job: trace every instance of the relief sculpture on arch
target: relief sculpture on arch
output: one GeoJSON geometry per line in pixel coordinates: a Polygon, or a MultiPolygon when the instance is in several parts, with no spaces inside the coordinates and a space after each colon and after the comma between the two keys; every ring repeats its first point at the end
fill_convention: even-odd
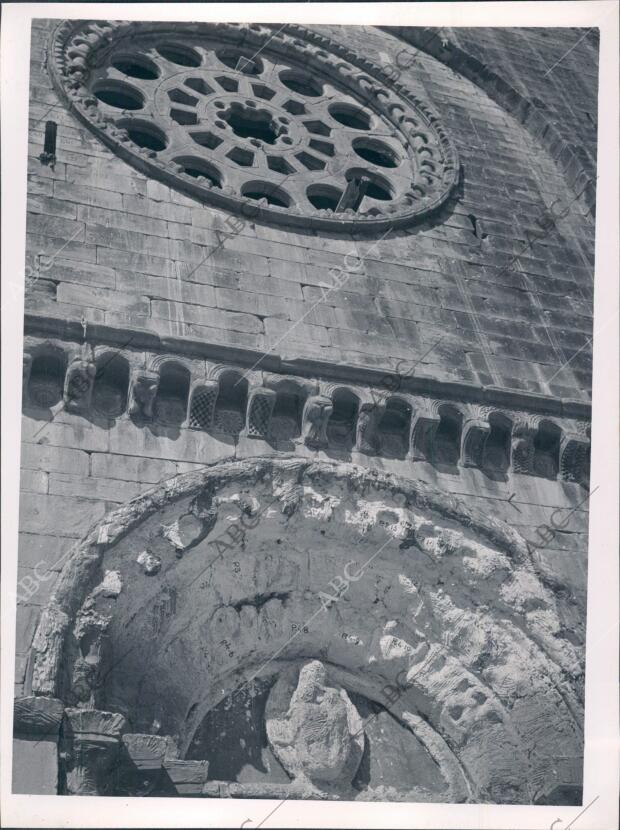
{"type": "Polygon", "coordinates": [[[41,19],[33,22],[32,51],[47,56],[32,68],[27,260],[44,257],[46,266],[26,293],[24,317],[21,480],[13,792],[27,794],[515,805],[582,805],[595,200],[597,30],[379,26],[41,19]],[[537,52],[560,74],[537,73],[522,55],[537,52]],[[570,101],[588,102],[589,113],[572,110],[570,101]],[[39,124],[41,99],[54,106],[39,124]]]}

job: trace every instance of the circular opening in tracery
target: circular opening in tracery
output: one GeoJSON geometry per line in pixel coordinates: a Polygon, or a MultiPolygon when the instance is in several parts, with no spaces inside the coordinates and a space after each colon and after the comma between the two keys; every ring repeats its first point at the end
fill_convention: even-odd
{"type": "Polygon", "coordinates": [[[216,166],[198,157],[176,157],[173,161],[181,167],[184,173],[194,178],[205,177],[214,187],[221,188],[222,184],[222,175],[216,166]]]}
{"type": "Polygon", "coordinates": [[[116,125],[126,131],[131,141],[138,146],[158,152],[162,150],[167,146],[168,140],[166,134],[161,130],[148,122],[144,122],[132,120],[121,121],[116,125]]]}
{"type": "Polygon", "coordinates": [[[235,102],[225,111],[221,112],[221,118],[225,120],[238,137],[257,139],[273,145],[278,137],[276,126],[270,113],[265,109],[258,110],[253,107],[245,106],[235,102]]]}
{"type": "Polygon", "coordinates": [[[243,186],[241,191],[243,196],[250,199],[259,201],[264,198],[269,205],[285,208],[291,206],[291,199],[283,189],[279,188],[268,182],[251,181],[247,183],[243,186]]]}
{"type": "Polygon", "coordinates": [[[298,94],[310,97],[320,97],[323,93],[323,87],[321,83],[309,75],[298,70],[284,70],[279,75],[280,81],[290,90],[298,94]]]}
{"type": "Polygon", "coordinates": [[[393,199],[393,189],[389,181],[383,177],[364,169],[358,168],[347,170],[345,177],[348,183],[354,180],[358,181],[358,185],[362,190],[362,198],[366,197],[381,201],[389,201],[393,199]]]}
{"type": "Polygon", "coordinates": [[[201,65],[202,59],[197,51],[189,47],[178,44],[163,44],[156,47],[159,54],[168,61],[181,66],[193,67],[197,67],[201,65]]]}
{"type": "Polygon", "coordinates": [[[376,139],[362,138],[354,140],[352,145],[355,153],[369,163],[379,166],[389,168],[397,167],[400,161],[395,152],[389,145],[376,139]]]}
{"type": "Polygon", "coordinates": [[[93,89],[94,95],[101,101],[109,106],[123,110],[134,110],[141,109],[144,105],[144,99],[141,93],[131,85],[121,81],[108,81],[96,85],[93,89]]]}
{"type": "Polygon", "coordinates": [[[227,48],[216,51],[217,58],[226,66],[230,69],[249,75],[260,75],[263,71],[263,63],[256,55],[251,52],[232,48],[227,48]]]}
{"type": "Polygon", "coordinates": [[[307,188],[306,195],[311,204],[317,209],[325,209],[336,210],[342,196],[342,190],[328,185],[312,185],[307,188]]]}
{"type": "Polygon", "coordinates": [[[333,104],[328,107],[329,114],[338,122],[344,126],[359,130],[369,130],[371,125],[371,120],[368,114],[363,111],[362,109],[349,104],[340,103],[338,104],[333,104]]]}
{"type": "Polygon", "coordinates": [[[388,184],[377,183],[371,182],[367,187],[366,192],[366,196],[370,198],[382,201],[389,201],[393,199],[391,188],[388,184]]]}
{"type": "Polygon", "coordinates": [[[124,74],[142,80],[155,80],[160,74],[159,69],[155,63],[149,59],[143,56],[132,55],[128,56],[123,55],[115,57],[112,61],[112,66],[124,74]]]}

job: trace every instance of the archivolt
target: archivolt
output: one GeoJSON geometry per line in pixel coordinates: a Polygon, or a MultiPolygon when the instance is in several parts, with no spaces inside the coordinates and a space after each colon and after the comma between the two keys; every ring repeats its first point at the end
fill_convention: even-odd
{"type": "Polygon", "coordinates": [[[67,705],[92,706],[125,714],[134,732],[148,731],[154,722],[186,749],[206,712],[253,677],[285,663],[320,658],[338,681],[380,703],[446,762],[441,767],[454,789],[468,788],[473,798],[531,803],[542,781],[549,782],[558,755],[581,756],[581,652],[563,636],[553,594],[540,583],[523,540],[513,529],[424,484],[348,465],[283,458],[220,463],[176,478],[113,512],[79,544],[65,567],[35,636],[33,692],[62,698],[67,705]]]}

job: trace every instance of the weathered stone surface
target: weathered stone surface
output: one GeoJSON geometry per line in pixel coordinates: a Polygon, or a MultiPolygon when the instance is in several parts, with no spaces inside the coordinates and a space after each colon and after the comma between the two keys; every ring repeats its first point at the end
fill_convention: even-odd
{"type": "Polygon", "coordinates": [[[70,537],[79,537],[95,521],[103,517],[106,511],[106,506],[104,502],[81,498],[29,493],[23,493],[20,500],[20,528],[25,532],[44,535],[57,533],[61,536],[70,537]]]}
{"type": "Polygon", "coordinates": [[[72,795],[104,795],[114,791],[114,772],[119,760],[120,738],[126,726],[124,717],[118,714],[90,709],[69,709],[65,710],[67,728],[64,732],[64,761],[67,792],[72,795]]]}
{"type": "Polygon", "coordinates": [[[161,559],[158,557],[143,550],[138,556],[136,560],[143,568],[146,575],[153,575],[159,572],[161,568],[161,559]]]}
{"type": "Polygon", "coordinates": [[[169,540],[177,550],[182,551],[192,547],[203,539],[209,532],[214,522],[215,516],[208,516],[204,518],[197,516],[192,513],[187,513],[170,525],[166,525],[162,526],[162,535],[169,540]]]}
{"type": "Polygon", "coordinates": [[[199,796],[203,794],[204,786],[206,785],[208,773],[208,763],[205,761],[187,761],[172,759],[166,759],[163,763],[163,767],[170,778],[176,790],[179,795],[190,795],[199,796]]]}
{"type": "MultiPolygon", "coordinates": [[[[102,288],[84,287],[69,283],[58,286],[57,297],[59,302],[81,306],[87,306],[106,310],[113,309],[118,309],[148,316],[149,306],[147,301],[122,292],[112,291],[102,288]]],[[[103,257],[101,264],[111,267],[115,265],[108,260],[103,257]]]]}
{"type": "Polygon", "coordinates": [[[124,716],[115,713],[90,709],[83,709],[67,708],[65,714],[71,731],[74,735],[87,734],[120,739],[122,733],[126,726],[124,716]]]}
{"type": "Polygon", "coordinates": [[[130,391],[130,397],[129,414],[135,417],[141,418],[149,420],[153,417],[153,407],[157,393],[159,382],[159,375],[157,372],[144,370],[145,371],[138,371],[133,375],[130,391]]]}
{"type": "Polygon", "coordinates": [[[122,736],[122,743],[124,748],[137,768],[142,770],[159,769],[163,766],[164,759],[174,759],[177,751],[170,738],[155,735],[127,733],[122,736]]]}
{"type": "Polygon", "coordinates": [[[153,459],[137,456],[93,453],[91,457],[91,472],[94,477],[106,479],[119,479],[150,484],[155,484],[177,474],[176,465],[172,462],[157,459],[153,459]]]}
{"type": "Polygon", "coordinates": [[[59,780],[58,767],[58,745],[56,740],[49,740],[38,738],[34,740],[27,740],[20,738],[14,738],[13,746],[12,792],[16,794],[37,795],[56,795],[58,791],[59,780]]]}
{"type": "Polygon", "coordinates": [[[122,198],[120,193],[111,190],[99,188],[95,189],[89,186],[82,184],[59,182],[54,182],[54,195],[57,199],[71,201],[69,202],[104,208],[111,208],[118,209],[122,208],[122,198]]]}
{"type": "Polygon", "coordinates": [[[361,718],[345,691],[330,684],[325,666],[316,659],[304,665],[300,670],[296,686],[291,683],[291,677],[284,674],[276,683],[269,696],[266,712],[266,728],[271,747],[292,778],[307,779],[319,786],[347,785],[354,777],[362,757],[364,744],[364,733],[361,718]]]}
{"type": "MultiPolygon", "coordinates": [[[[265,663],[275,652],[285,662],[310,654],[347,672],[327,681],[318,666],[319,677],[294,679],[274,721],[283,723],[270,737],[284,765],[307,776],[312,786],[330,787],[331,766],[353,779],[363,751],[346,745],[354,713],[338,690],[369,670],[379,685],[351,688],[386,705],[404,729],[410,728],[442,770],[434,796],[447,799],[445,781],[462,797],[457,763],[464,764],[479,796],[510,791],[510,799],[525,801],[530,771],[525,748],[533,744],[552,755],[561,746],[580,747],[582,650],[564,636],[553,594],[539,582],[525,543],[510,527],[425,486],[348,465],[274,460],[222,464],[180,477],[106,519],[115,528],[103,569],[121,574],[123,605],[110,597],[99,611],[87,597],[74,630],[78,642],[90,630],[93,644],[103,631],[115,655],[132,654],[120,670],[102,663],[98,647],[90,648],[90,665],[102,671],[106,697],[130,700],[134,671],[148,679],[131,721],[146,727],[156,720],[168,735],[182,732],[182,755],[208,705],[214,706],[226,684],[213,685],[213,678],[265,663]],[[193,510],[204,511],[216,493],[217,518],[208,535],[194,545],[191,555],[178,560],[159,532],[193,510]],[[166,566],[166,586],[134,571],[145,538],[166,566]],[[311,759],[288,758],[283,735],[289,730],[301,731],[293,747],[320,738],[311,759]],[[239,509],[250,490],[254,506],[248,514],[239,509]],[[186,722],[186,709],[197,699],[204,701],[186,722]],[[324,732],[305,727],[327,719],[324,732]],[[320,737],[330,734],[338,740],[321,745],[320,737]],[[419,731],[422,717],[428,720],[429,732],[419,731]]],[[[79,585],[78,562],[99,569],[86,544],[68,567],[78,581],[64,583],[56,602],[67,603],[79,585]]],[[[37,636],[36,678],[53,676],[46,638],[43,629],[37,636]]],[[[85,677],[84,692],[89,697],[98,690],[85,677]]]]}
{"type": "Polygon", "coordinates": [[[303,413],[302,434],[304,442],[310,447],[315,449],[326,447],[328,442],[326,431],[328,421],[333,411],[333,405],[331,399],[323,396],[310,396],[306,402],[303,413]]]}
{"type": "Polygon", "coordinates": [[[48,472],[42,471],[23,469],[21,474],[20,483],[20,489],[26,491],[44,494],[48,492],[48,472]]]}
{"type": "Polygon", "coordinates": [[[14,733],[22,735],[43,735],[58,736],[63,715],[64,705],[61,699],[29,696],[14,699],[14,733]]]}
{"type": "MultiPolygon", "coordinates": [[[[459,29],[458,38],[413,28],[398,33],[358,27],[324,27],[323,32],[384,70],[390,83],[429,100],[461,156],[461,182],[449,205],[410,233],[390,233],[383,239],[281,228],[246,216],[242,226],[127,164],[67,110],[48,74],[55,55],[47,40],[56,21],[37,20],[33,26],[27,263],[38,262],[41,278],[26,290],[27,324],[38,338],[61,337],[68,365],[78,342],[121,349],[134,369],[147,371],[149,356],[192,357],[192,385],[220,361],[243,374],[249,366],[316,383],[316,394],[277,400],[273,416],[294,422],[300,438],[276,445],[265,430],[250,440],[196,427],[172,429],[157,423],[154,388],[128,396],[133,419],[123,414],[112,424],[91,410],[53,412],[49,422],[25,409],[19,579],[38,587],[18,615],[19,684],[30,662],[36,695],[77,694],[79,706],[91,706],[102,691],[137,720],[132,729],[180,735],[186,749],[205,711],[282,648],[272,667],[284,675],[314,658],[328,666],[328,685],[383,708],[365,732],[367,749],[357,771],[361,799],[576,803],[581,774],[581,704],[587,529],[587,478],[589,437],[572,429],[566,399],[588,400],[591,370],[592,295],[596,53],[595,31],[575,43],[574,30],[459,29]],[[396,459],[378,451],[368,407],[351,431],[359,446],[348,453],[329,446],[326,427],[334,409],[324,384],[354,381],[384,404],[385,372],[434,401],[437,380],[451,384],[448,399],[551,412],[562,428],[558,478],[541,476],[535,458],[536,431],[515,432],[513,461],[503,472],[484,468],[486,422],[462,430],[460,465],[442,471],[431,451],[442,418],[423,417],[416,397],[411,455],[396,459]],[[217,488],[218,519],[204,539],[190,507],[194,492],[210,482],[217,488]],[[44,118],[60,124],[56,169],[41,164],[44,118]],[[333,463],[334,457],[364,466],[311,476],[302,459],[333,463]],[[239,460],[256,455],[280,457],[294,451],[298,461],[289,466],[250,461],[238,480],[239,460]],[[508,389],[539,393],[525,404],[501,398],[508,389]],[[566,71],[545,73],[531,56],[537,52],[566,71]],[[390,539],[358,581],[345,579],[379,550],[390,539]],[[420,761],[407,773],[393,757],[397,752],[420,761]],[[168,480],[191,465],[194,485],[168,480]],[[199,468],[235,460],[212,479],[199,468]],[[238,506],[251,496],[258,506],[245,514],[238,506]],[[75,557],[68,556],[74,540],[88,536],[75,557]],[[32,655],[25,655],[39,619],[32,655]],[[391,490],[390,475],[407,481],[391,490]],[[84,655],[73,652],[76,632],[84,655]]],[[[326,797],[314,786],[253,779],[247,770],[234,781],[193,782],[203,794],[224,797],[326,797]]],[[[143,793],[175,794],[169,776],[156,774],[143,793]]],[[[357,154],[338,146],[332,162],[360,162],[357,154]]],[[[33,754],[19,773],[36,789],[33,754]]]]}
{"type": "Polygon", "coordinates": [[[40,421],[26,416],[22,422],[22,439],[25,445],[35,445],[35,449],[31,451],[34,455],[41,448],[42,465],[56,463],[61,470],[64,462],[70,463],[69,458],[74,458],[76,439],[79,439],[80,452],[107,452],[109,448],[109,436],[108,431],[82,420],[77,426],[74,422],[63,422],[61,415],[56,415],[56,418],[42,425],[40,421]]]}
{"type": "MultiPolygon", "coordinates": [[[[126,481],[117,479],[94,476],[83,477],[70,475],[50,473],[48,483],[48,492],[53,495],[83,497],[103,501],[109,504],[126,502],[136,497],[143,491],[148,489],[150,485],[146,483],[142,485],[135,481],[126,481]]],[[[123,471],[117,467],[116,474],[121,476],[123,471]]]]}
{"type": "Polygon", "coordinates": [[[47,535],[20,533],[19,540],[19,563],[22,568],[36,570],[51,581],[54,577],[54,573],[59,572],[65,562],[63,557],[67,556],[74,542],[70,539],[65,537],[51,537],[47,535]]]}
{"type": "Polygon", "coordinates": [[[96,372],[96,367],[94,363],[87,359],[76,358],[69,367],[66,374],[63,401],[66,410],[70,412],[78,412],[86,410],[90,404],[91,395],[96,372]]]}
{"type": "MultiPolygon", "coordinates": [[[[72,689],[68,697],[72,703],[81,704],[86,709],[95,705],[100,684],[99,674],[107,630],[111,620],[116,599],[122,591],[121,573],[117,570],[106,570],[102,580],[85,599],[76,617],[72,634],[81,651],[74,663],[72,677],[72,689]]],[[[73,726],[76,731],[89,731],[78,726],[73,726]]],[[[79,720],[75,714],[75,722],[79,720]]]]}

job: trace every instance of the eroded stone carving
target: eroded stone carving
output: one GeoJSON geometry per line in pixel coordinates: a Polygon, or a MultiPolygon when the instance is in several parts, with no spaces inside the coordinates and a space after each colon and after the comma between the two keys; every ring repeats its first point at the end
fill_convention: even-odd
{"type": "Polygon", "coordinates": [[[528,420],[520,419],[513,426],[511,445],[511,460],[513,472],[518,473],[532,475],[534,470],[534,457],[535,453],[534,444],[534,439],[536,432],[534,425],[528,420]]]}
{"type": "Polygon", "coordinates": [[[209,531],[205,529],[204,522],[199,518],[190,513],[187,513],[168,526],[162,526],[162,535],[168,539],[177,550],[183,551],[191,547],[195,544],[209,531]]]}
{"type": "Polygon", "coordinates": [[[142,566],[145,574],[148,575],[155,575],[161,570],[161,558],[145,550],[139,554],[136,561],[142,566]]]}
{"type": "Polygon", "coordinates": [[[584,436],[576,434],[568,434],[563,437],[560,449],[560,472],[562,479],[588,486],[589,482],[590,450],[590,443],[584,436]]]}
{"type": "Polygon", "coordinates": [[[361,452],[368,454],[373,454],[377,452],[379,447],[378,441],[377,430],[378,425],[385,410],[385,405],[364,402],[359,405],[356,433],[356,449],[361,452]]]}
{"type": "Polygon", "coordinates": [[[432,451],[434,438],[440,423],[440,416],[430,405],[416,411],[412,419],[411,432],[411,456],[412,460],[422,460],[431,461],[433,456],[432,451]]]}
{"type": "Polygon", "coordinates": [[[114,790],[114,779],[112,774],[118,762],[120,739],[126,727],[125,719],[122,715],[104,711],[67,708],[65,712],[66,726],[64,733],[64,754],[67,792],[72,795],[104,795],[114,790]]]}
{"type": "Polygon", "coordinates": [[[481,467],[486,441],[490,433],[490,427],[489,422],[480,418],[473,418],[466,421],[463,427],[461,443],[461,460],[464,466],[468,466],[481,467]]]}
{"type": "Polygon", "coordinates": [[[63,715],[63,704],[59,699],[39,696],[29,696],[14,699],[14,730],[16,734],[44,736],[58,736],[63,715]]]}
{"type": "MultiPolygon", "coordinates": [[[[529,802],[541,775],[554,779],[553,762],[560,744],[577,757],[581,749],[583,649],[573,636],[567,637],[555,595],[537,576],[526,541],[515,530],[420,481],[407,480],[354,465],[281,458],[222,463],[181,476],[107,516],[105,522],[116,529],[104,548],[98,527],[76,548],[35,638],[33,691],[66,698],[68,687],[59,668],[82,665],[106,635],[110,662],[103,662],[101,700],[126,700],[133,728],[146,732],[156,720],[165,734],[178,735],[182,758],[207,710],[276,652],[283,672],[313,658],[328,666],[327,680],[320,668],[282,682],[281,705],[267,711],[267,719],[280,722],[282,735],[300,729],[291,746],[307,746],[328,729],[338,736],[336,755],[323,748],[316,758],[281,758],[312,791],[344,798],[358,751],[348,726],[350,710],[339,689],[373,700],[423,737],[437,763],[463,767],[472,798],[529,802]],[[199,498],[218,505],[219,519],[212,538],[226,541],[220,558],[199,555],[167,560],[165,586],[147,597],[154,584],[136,574],[135,558],[144,548],[145,521],[156,532],[162,509],[170,520],[188,513],[190,504],[199,498]],[[117,577],[104,578],[95,602],[112,603],[113,623],[105,628],[106,608],[91,607],[91,591],[74,619],[77,598],[86,594],[105,564],[123,575],[123,603],[105,595],[118,590],[117,577]],[[321,612],[319,593],[348,584],[345,595],[321,612]],[[106,671],[113,657],[131,651],[131,671],[106,671]],[[251,493],[260,506],[244,523],[237,507],[251,493]],[[233,537],[224,535],[234,522],[239,524],[233,537]],[[139,677],[142,690],[138,701],[134,691],[139,677]],[[530,763],[535,754],[541,763],[534,770],[530,763]],[[330,589],[328,574],[339,575],[330,589]],[[303,719],[294,714],[308,707],[303,719]],[[215,562],[205,578],[205,565],[215,562]]],[[[77,706],[97,706],[91,685],[77,706]]],[[[450,800],[441,787],[421,799],[450,800]]],[[[285,739],[274,739],[286,754],[285,739]]]]}
{"type": "Polygon", "coordinates": [[[320,395],[313,395],[308,398],[304,407],[302,419],[302,437],[305,444],[314,449],[320,449],[326,447],[328,443],[327,432],[327,425],[330,417],[333,412],[333,404],[330,398],[320,395]]]}
{"type": "Polygon", "coordinates": [[[178,758],[178,749],[171,737],[144,733],[126,733],[122,734],[117,779],[117,794],[121,795],[144,796],[162,794],[173,794],[164,766],[169,761],[178,758]]]}
{"type": "Polygon", "coordinates": [[[74,700],[78,707],[90,707],[96,705],[96,698],[99,687],[99,674],[103,653],[105,635],[112,618],[115,601],[122,589],[121,577],[117,571],[106,571],[103,580],[86,598],[76,617],[73,634],[80,651],[74,663],[72,677],[72,692],[74,700]]]}
{"type": "Polygon", "coordinates": [[[89,409],[96,372],[96,366],[92,360],[79,357],[73,360],[67,369],[65,377],[63,399],[65,409],[70,412],[82,412],[89,409]]]}
{"type": "Polygon", "coordinates": [[[131,381],[129,396],[129,414],[134,417],[138,417],[147,420],[153,419],[153,408],[159,385],[159,373],[154,371],[141,369],[134,372],[131,381]]]}
{"type": "Polygon", "coordinates": [[[312,660],[301,668],[295,687],[289,672],[279,679],[272,690],[266,707],[266,726],[268,739],[274,752],[289,774],[295,779],[307,780],[319,787],[350,784],[361,761],[364,745],[364,733],[362,720],[343,688],[329,682],[325,666],[321,661],[312,660]]]}
{"type": "Polygon", "coordinates": [[[196,498],[190,505],[190,509],[169,525],[162,525],[161,530],[162,535],[169,540],[180,556],[186,550],[190,549],[205,538],[213,527],[217,518],[217,509],[211,502],[209,496],[205,498],[196,498]]]}

